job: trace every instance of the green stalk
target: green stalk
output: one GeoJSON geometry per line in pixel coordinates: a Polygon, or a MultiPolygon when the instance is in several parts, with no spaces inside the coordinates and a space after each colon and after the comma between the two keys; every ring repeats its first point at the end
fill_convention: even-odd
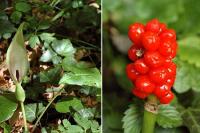
{"type": "Polygon", "coordinates": [[[28,133],[28,131],[26,119],[25,111],[24,106],[24,102],[20,102],[22,112],[23,116],[24,123],[25,133],[28,133]]]}
{"type": "Polygon", "coordinates": [[[59,91],[51,100],[47,105],[38,118],[36,122],[33,127],[32,132],[34,132],[39,122],[43,116],[44,114],[52,103],[60,94],[64,88],[64,85],[60,85],[60,90],[59,91]]]}
{"type": "Polygon", "coordinates": [[[148,100],[146,104],[147,105],[149,106],[145,106],[144,113],[143,122],[142,133],[154,133],[154,129],[156,121],[157,110],[158,108],[157,102],[157,98],[154,96],[152,95],[148,97],[148,100]]]}

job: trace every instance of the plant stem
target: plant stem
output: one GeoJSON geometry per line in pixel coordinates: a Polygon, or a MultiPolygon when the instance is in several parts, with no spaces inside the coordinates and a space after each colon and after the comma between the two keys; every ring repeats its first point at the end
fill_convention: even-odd
{"type": "Polygon", "coordinates": [[[64,89],[64,85],[60,85],[59,87],[60,89],[57,94],[53,97],[47,105],[38,118],[36,122],[33,127],[32,131],[33,133],[36,128],[39,122],[44,114],[52,103],[60,94],[63,89],[64,89]]]}
{"type": "Polygon", "coordinates": [[[144,113],[143,122],[142,133],[154,133],[154,129],[156,121],[157,109],[158,111],[157,98],[155,96],[151,95],[148,98],[148,100],[146,104],[145,105],[144,113]]]}
{"type": "Polygon", "coordinates": [[[24,106],[24,102],[20,102],[22,112],[23,116],[24,123],[25,133],[29,132],[28,131],[26,119],[26,116],[24,106]]]}

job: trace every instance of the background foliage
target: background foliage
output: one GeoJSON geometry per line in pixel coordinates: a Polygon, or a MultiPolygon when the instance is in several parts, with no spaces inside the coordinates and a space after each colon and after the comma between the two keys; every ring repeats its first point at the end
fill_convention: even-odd
{"type": "Polygon", "coordinates": [[[177,33],[178,44],[179,46],[177,56],[175,60],[178,67],[176,81],[173,87],[173,91],[176,96],[171,105],[160,107],[156,128],[156,133],[200,133],[200,118],[198,114],[200,113],[200,86],[199,81],[200,67],[199,63],[200,53],[200,38],[199,34],[200,24],[200,18],[199,20],[200,11],[198,7],[200,1],[196,0],[151,0],[152,1],[146,0],[108,0],[103,2],[104,10],[103,16],[104,28],[104,37],[103,35],[104,45],[104,82],[104,125],[103,125],[105,132],[114,133],[129,132],[139,133],[141,129],[142,113],[143,109],[142,104],[139,100],[132,95],[130,90],[133,86],[127,78],[125,74],[125,67],[129,62],[127,55],[127,51],[131,44],[127,37],[127,30],[130,23],[139,22],[145,23],[151,19],[156,18],[165,23],[171,28],[175,29],[177,33]]]}
{"type": "Polygon", "coordinates": [[[101,74],[100,70],[101,64],[101,46],[100,42],[101,38],[100,33],[101,21],[101,4],[99,0],[41,0],[1,0],[0,3],[0,111],[0,131],[9,132],[22,132],[23,122],[18,105],[14,98],[13,92],[15,87],[10,79],[5,63],[5,54],[15,32],[20,23],[25,22],[24,35],[26,41],[25,43],[30,63],[30,71],[23,81],[22,85],[25,89],[26,93],[25,109],[29,126],[30,129],[49,101],[57,94],[62,84],[65,84],[64,90],[61,93],[55,100],[42,118],[40,123],[35,132],[40,132],[44,133],[48,132],[55,133],[61,132],[80,133],[101,133],[101,74]]]}

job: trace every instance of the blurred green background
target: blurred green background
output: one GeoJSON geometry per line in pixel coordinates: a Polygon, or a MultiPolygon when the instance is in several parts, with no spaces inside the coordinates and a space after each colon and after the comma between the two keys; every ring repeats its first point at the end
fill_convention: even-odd
{"type": "Polygon", "coordinates": [[[127,36],[127,30],[130,23],[139,22],[145,23],[151,19],[156,18],[168,25],[168,28],[176,29],[178,45],[179,46],[177,56],[174,61],[177,63],[177,72],[176,81],[173,87],[173,91],[176,96],[171,105],[176,108],[181,116],[182,120],[181,124],[174,124],[173,120],[171,128],[164,128],[158,125],[156,127],[156,133],[200,133],[200,7],[200,0],[103,0],[103,58],[104,59],[103,68],[104,72],[103,77],[103,94],[104,92],[103,100],[104,130],[105,133],[120,133],[124,132],[122,127],[123,123],[122,120],[125,110],[127,110],[129,105],[137,101],[137,99],[132,95],[130,90],[133,86],[127,78],[125,72],[125,67],[130,61],[127,56],[127,51],[131,44],[127,36]]]}

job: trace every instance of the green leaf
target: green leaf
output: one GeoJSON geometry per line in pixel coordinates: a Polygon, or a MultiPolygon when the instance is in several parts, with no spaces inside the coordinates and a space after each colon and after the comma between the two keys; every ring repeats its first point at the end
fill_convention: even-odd
{"type": "Polygon", "coordinates": [[[4,33],[3,36],[4,39],[9,39],[10,38],[12,34],[10,33],[4,33]]]}
{"type": "Polygon", "coordinates": [[[5,123],[0,123],[0,127],[4,128],[3,129],[3,133],[11,133],[12,129],[11,125],[9,125],[4,122],[5,123]]]}
{"type": "Polygon", "coordinates": [[[83,108],[83,106],[80,100],[76,98],[65,98],[67,99],[62,99],[56,103],[56,110],[61,113],[66,113],[70,112],[70,109],[71,107],[77,111],[78,111],[83,108]]]}
{"type": "Polygon", "coordinates": [[[0,35],[4,34],[5,33],[11,33],[16,31],[16,29],[12,23],[8,20],[8,16],[3,12],[0,12],[0,35]]]}
{"type": "Polygon", "coordinates": [[[67,119],[64,119],[62,122],[64,127],[67,129],[68,128],[72,125],[71,124],[67,119]]]}
{"type": "Polygon", "coordinates": [[[95,111],[90,108],[85,108],[78,111],[78,112],[81,116],[81,117],[89,119],[94,117],[94,113],[95,113],[97,112],[93,112],[95,111]]]}
{"type": "Polygon", "coordinates": [[[31,48],[33,48],[38,44],[40,44],[40,41],[38,36],[36,35],[34,35],[30,37],[29,42],[31,48]]]}
{"type": "Polygon", "coordinates": [[[38,117],[36,116],[39,116],[44,109],[45,108],[42,103],[31,103],[33,104],[29,104],[25,105],[25,110],[27,121],[32,122],[38,117]]]}
{"type": "Polygon", "coordinates": [[[199,93],[200,89],[200,75],[197,73],[200,73],[200,69],[199,69],[195,66],[188,63],[179,59],[178,57],[176,61],[177,65],[177,73],[175,82],[174,87],[175,91],[179,93],[183,93],[189,90],[189,89],[193,89],[194,91],[198,91],[199,93]]]}
{"type": "Polygon", "coordinates": [[[85,129],[83,130],[88,130],[90,128],[91,124],[91,122],[86,118],[81,117],[78,113],[75,113],[74,115],[74,119],[78,125],[79,125],[85,129]]]}
{"type": "Polygon", "coordinates": [[[31,7],[28,3],[24,2],[17,2],[15,6],[16,10],[23,12],[25,12],[25,13],[31,10],[31,7]]]}
{"type": "Polygon", "coordinates": [[[171,128],[180,126],[182,124],[182,120],[181,115],[173,106],[169,105],[160,105],[159,107],[159,111],[157,117],[157,121],[158,125],[162,126],[164,128],[171,128]]]}
{"type": "Polygon", "coordinates": [[[40,57],[40,61],[43,62],[50,62],[54,59],[53,58],[57,57],[57,54],[50,48],[47,49],[47,50],[43,52],[42,56],[40,57]]]}
{"type": "Polygon", "coordinates": [[[47,70],[49,71],[44,71],[40,72],[39,76],[40,74],[40,82],[43,82],[41,83],[46,82],[55,82],[59,80],[60,78],[61,71],[61,67],[60,66],[56,66],[58,67],[55,67],[51,69],[47,70]]]}
{"type": "Polygon", "coordinates": [[[15,99],[14,100],[15,96],[13,95],[0,95],[0,110],[1,108],[0,115],[0,123],[7,120],[11,117],[12,117],[13,114],[17,108],[17,103],[15,99]]]}
{"type": "Polygon", "coordinates": [[[61,40],[54,40],[52,43],[52,47],[56,52],[57,53],[60,55],[65,56],[72,56],[73,57],[74,52],[75,54],[75,50],[72,45],[70,41],[71,40],[65,39],[61,40]]]}
{"type": "Polygon", "coordinates": [[[54,35],[54,33],[43,33],[39,35],[42,41],[46,42],[47,43],[51,43],[54,39],[55,41],[55,37],[53,37],[54,35]]]}
{"type": "Polygon", "coordinates": [[[191,36],[186,38],[185,38],[179,41],[178,43],[179,45],[178,54],[181,60],[189,62],[190,64],[194,64],[198,67],[200,67],[200,59],[199,61],[200,53],[200,38],[196,36],[191,36]]]}
{"type": "Polygon", "coordinates": [[[199,116],[200,112],[200,109],[198,108],[189,108],[185,110],[182,112],[183,121],[185,126],[188,127],[191,133],[200,133],[200,114],[199,116]]]}
{"type": "Polygon", "coordinates": [[[14,82],[21,82],[22,80],[25,76],[29,68],[28,56],[27,55],[24,43],[24,39],[22,30],[23,28],[23,24],[25,23],[22,23],[18,29],[8,49],[6,57],[6,61],[11,77],[14,82]],[[16,71],[18,71],[18,78],[17,76],[16,71]]]}
{"type": "Polygon", "coordinates": [[[143,109],[142,107],[137,105],[138,104],[133,104],[131,105],[130,105],[128,109],[125,111],[125,115],[122,120],[123,121],[123,125],[124,133],[139,133],[141,132],[142,124],[143,113],[143,109]]]}
{"type": "Polygon", "coordinates": [[[180,127],[181,128],[168,128],[156,127],[155,129],[155,133],[185,133],[186,132],[185,129],[180,127]]]}
{"type": "Polygon", "coordinates": [[[73,133],[83,133],[84,131],[80,126],[76,125],[71,125],[66,131],[66,132],[73,133]]]}
{"type": "Polygon", "coordinates": [[[11,17],[10,17],[12,21],[12,22],[17,23],[19,23],[21,19],[22,15],[22,13],[18,11],[14,11],[11,15],[11,17]]]}
{"type": "Polygon", "coordinates": [[[73,72],[65,73],[61,79],[59,83],[60,84],[64,84],[77,85],[84,86],[82,85],[90,86],[94,87],[101,88],[101,75],[98,69],[96,68],[77,68],[79,67],[75,68],[74,66],[73,72]]]}

